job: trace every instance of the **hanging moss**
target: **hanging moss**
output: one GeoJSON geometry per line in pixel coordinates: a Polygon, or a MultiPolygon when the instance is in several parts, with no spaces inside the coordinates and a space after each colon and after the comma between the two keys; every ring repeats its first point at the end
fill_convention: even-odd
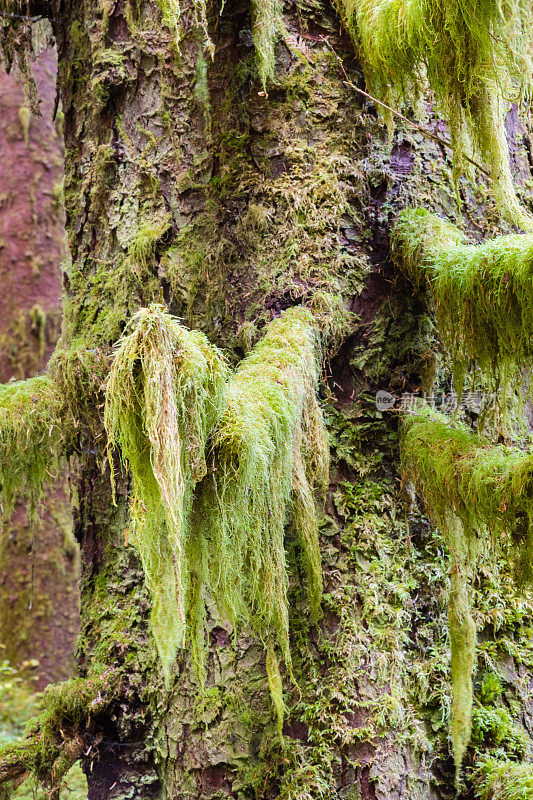
{"type": "Polygon", "coordinates": [[[457,518],[448,514],[444,532],[452,557],[451,581],[448,613],[451,656],[452,700],[452,714],[451,735],[456,771],[456,785],[459,781],[463,757],[471,737],[472,722],[473,684],[476,650],[476,630],[470,607],[468,584],[469,562],[468,545],[461,524],[457,518]]]}
{"type": "Polygon", "coordinates": [[[445,527],[447,514],[451,511],[459,518],[470,541],[486,526],[496,543],[508,551],[515,565],[517,584],[530,585],[533,578],[531,566],[533,559],[533,454],[514,447],[491,444],[485,437],[474,433],[465,425],[429,409],[422,409],[404,419],[402,438],[402,461],[404,474],[410,477],[425,500],[427,509],[437,524],[445,527]]]}
{"type": "MultiPolygon", "coordinates": [[[[226,390],[225,407],[214,437],[214,482],[205,505],[204,525],[209,542],[211,586],[232,622],[247,621],[264,641],[274,631],[289,672],[291,663],[288,628],[287,590],[288,581],[284,542],[284,533],[288,512],[292,511],[307,581],[312,619],[316,620],[320,613],[322,578],[313,487],[326,485],[328,472],[328,446],[321,413],[316,398],[319,369],[319,355],[314,319],[309,309],[291,308],[268,326],[266,334],[241,363],[226,390]]],[[[271,652],[269,682],[277,686],[276,672],[271,652]]],[[[274,691],[273,697],[279,716],[283,708],[274,691]]]]}
{"type": "Polygon", "coordinates": [[[477,767],[474,777],[474,783],[476,795],[481,800],[530,800],[533,795],[533,763],[518,763],[508,760],[500,760],[493,758],[485,758],[477,767]]]}
{"type": "Polygon", "coordinates": [[[163,307],[154,305],[135,314],[117,348],[107,384],[104,420],[109,439],[108,447],[110,460],[116,445],[120,446],[122,459],[134,478],[131,506],[132,531],[130,535],[140,554],[147,583],[153,598],[151,625],[167,678],[178,647],[184,646],[187,598],[192,587],[187,555],[188,526],[194,485],[206,474],[205,450],[207,438],[219,415],[227,369],[224,359],[202,334],[184,329],[163,307]]]}
{"type": "Polygon", "coordinates": [[[488,530],[500,554],[507,555],[514,564],[516,581],[520,585],[531,584],[533,576],[531,566],[533,559],[533,455],[517,448],[491,444],[486,438],[473,432],[463,424],[427,408],[423,408],[404,418],[402,428],[402,459],[404,475],[413,481],[418,491],[425,499],[427,511],[441,528],[451,553],[453,562],[449,608],[453,702],[452,739],[458,780],[463,756],[471,735],[472,699],[472,675],[475,663],[476,631],[469,607],[468,576],[475,566],[473,554],[476,537],[488,530]]]}
{"type": "Polygon", "coordinates": [[[252,32],[255,48],[260,80],[265,88],[269,80],[273,79],[275,72],[275,45],[283,29],[282,4],[279,0],[250,0],[251,6],[251,12],[252,32]]]}
{"type": "MultiPolygon", "coordinates": [[[[175,34],[175,42],[178,52],[180,48],[180,43],[186,31],[181,29],[181,9],[179,0],[157,0],[159,6],[161,10],[164,24],[175,34]]],[[[202,29],[204,37],[204,45],[212,57],[214,54],[214,46],[208,32],[207,11],[207,5],[206,0],[194,0],[193,4],[196,24],[202,29]]]]}
{"type": "Polygon", "coordinates": [[[281,675],[280,673],[278,660],[275,653],[274,641],[270,638],[267,645],[266,662],[266,670],[269,689],[276,712],[278,735],[281,736],[282,732],[285,707],[283,697],[283,688],[281,675]]]}
{"type": "Polygon", "coordinates": [[[56,384],[47,377],[41,376],[0,386],[0,510],[7,518],[11,513],[17,498],[28,499],[30,515],[34,517],[41,495],[43,485],[47,479],[55,477],[64,443],[60,422],[60,399],[56,384]]]}
{"type": "Polygon", "coordinates": [[[283,534],[291,511],[308,586],[311,619],[316,621],[320,615],[322,576],[313,488],[324,488],[328,479],[328,446],[321,412],[316,397],[319,368],[319,352],[314,315],[305,308],[291,309],[273,323],[225,387],[229,371],[223,359],[201,334],[186,330],[161,307],[153,305],[136,313],[117,347],[106,390],[105,423],[109,439],[109,458],[117,446],[133,478],[131,539],[138,548],[153,601],[151,624],[167,678],[178,647],[188,645],[199,684],[204,684],[206,620],[204,589],[208,587],[233,623],[249,623],[264,642],[269,642],[267,653],[268,681],[281,730],[283,715],[282,683],[274,646],[276,637],[290,672],[291,663],[288,638],[287,575],[283,534]],[[207,439],[212,430],[213,450],[206,464],[207,439]],[[196,499],[192,490],[199,483],[196,499]]]}
{"type": "Polygon", "coordinates": [[[530,83],[531,63],[529,48],[531,36],[532,7],[528,0],[473,0],[469,5],[457,0],[340,0],[340,10],[358,47],[366,78],[371,90],[385,103],[396,105],[402,100],[409,102],[420,93],[427,79],[435,94],[439,110],[446,117],[450,126],[456,174],[462,167],[463,154],[472,155],[472,148],[478,150],[490,171],[497,200],[502,212],[515,224],[531,229],[533,220],[519,205],[513,188],[504,125],[504,104],[500,98],[512,95],[519,97],[530,83]]]}
{"type": "Polygon", "coordinates": [[[417,286],[424,285],[429,287],[434,298],[440,336],[453,361],[455,385],[460,390],[469,362],[474,361],[495,386],[505,390],[520,382],[523,371],[533,364],[533,235],[511,235],[498,237],[479,245],[471,245],[457,228],[423,209],[402,211],[393,231],[392,246],[396,261],[417,286]]]}

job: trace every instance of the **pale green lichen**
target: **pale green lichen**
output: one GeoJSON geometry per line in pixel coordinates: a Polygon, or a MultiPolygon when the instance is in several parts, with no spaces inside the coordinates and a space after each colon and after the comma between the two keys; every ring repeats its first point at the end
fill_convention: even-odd
{"type": "Polygon", "coordinates": [[[227,369],[224,358],[201,333],[188,331],[161,306],[153,305],[134,315],[117,347],[107,385],[104,420],[109,439],[108,448],[111,464],[114,449],[119,444],[123,462],[134,478],[131,508],[132,525],[131,538],[140,553],[147,584],[153,597],[152,628],[167,678],[178,648],[183,646],[185,638],[187,597],[190,585],[187,544],[193,489],[206,473],[205,453],[207,438],[219,415],[227,369]]]}
{"type": "Polygon", "coordinates": [[[478,245],[471,245],[458,229],[441,218],[422,209],[401,212],[393,231],[392,247],[395,260],[417,286],[428,286],[433,297],[440,336],[453,361],[455,387],[460,391],[469,363],[474,362],[496,387],[505,391],[520,382],[522,374],[533,362],[533,235],[503,235],[478,245]]]}
{"type": "Polygon", "coordinates": [[[502,98],[522,95],[531,82],[531,60],[530,53],[532,10],[527,0],[475,0],[467,5],[458,0],[339,0],[340,10],[357,45],[370,90],[388,105],[411,101],[421,94],[426,80],[435,94],[438,107],[450,124],[456,174],[462,167],[464,155],[480,155],[490,172],[497,201],[503,213],[515,224],[531,230],[533,219],[520,206],[513,187],[504,124],[505,104],[502,98]]]}

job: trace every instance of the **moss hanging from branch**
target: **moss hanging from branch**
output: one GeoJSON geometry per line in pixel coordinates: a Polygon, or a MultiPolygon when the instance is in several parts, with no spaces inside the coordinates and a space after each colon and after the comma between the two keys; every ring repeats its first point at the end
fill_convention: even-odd
{"type": "Polygon", "coordinates": [[[509,96],[520,97],[530,84],[532,68],[529,48],[532,28],[532,8],[528,0],[474,0],[468,4],[458,0],[340,0],[340,9],[359,50],[367,82],[374,94],[389,105],[411,100],[420,94],[427,79],[435,94],[438,107],[450,124],[456,174],[463,166],[463,154],[475,147],[490,170],[498,203],[502,212],[513,223],[529,229],[533,228],[533,219],[520,207],[513,188],[504,125],[505,105],[501,98],[509,96]]]}
{"type": "MultiPolygon", "coordinates": [[[[283,24],[282,3],[278,0],[250,0],[250,9],[252,32],[260,81],[265,88],[268,81],[274,79],[275,69],[275,46],[283,31],[283,24]]],[[[179,0],[157,0],[161,10],[164,24],[174,32],[176,45],[179,50],[181,40],[184,34],[181,29],[180,21],[181,11],[179,0]]],[[[207,8],[206,0],[194,0],[193,4],[196,22],[202,32],[204,49],[213,59],[214,53],[214,45],[208,31],[207,8]]]]}
{"type": "Polygon", "coordinates": [[[517,448],[490,444],[486,438],[474,433],[463,424],[426,408],[404,418],[402,428],[402,461],[404,476],[412,481],[426,503],[427,511],[442,530],[452,556],[451,586],[449,612],[453,700],[452,739],[458,779],[464,752],[470,739],[472,702],[472,674],[475,664],[475,626],[470,612],[468,594],[468,574],[474,567],[473,551],[475,538],[487,530],[492,534],[494,545],[514,564],[516,581],[520,585],[533,583],[533,455],[517,448]]]}
{"type": "Polygon", "coordinates": [[[275,72],[275,45],[283,30],[282,3],[278,0],[250,0],[251,12],[252,32],[255,48],[260,80],[265,88],[268,81],[273,79],[275,72]]]}
{"type": "Polygon", "coordinates": [[[110,459],[117,444],[133,479],[131,539],[140,551],[147,582],[153,597],[152,627],[167,677],[178,647],[188,645],[200,685],[205,676],[205,615],[204,586],[209,588],[234,625],[247,622],[268,646],[267,663],[268,681],[281,729],[283,714],[281,680],[274,645],[276,639],[290,671],[287,595],[288,578],[284,543],[285,528],[291,511],[307,582],[311,617],[315,622],[320,616],[322,577],[314,488],[324,488],[328,480],[329,453],[323,418],[316,397],[319,369],[319,350],[313,313],[304,308],[292,309],[270,324],[265,335],[227,383],[228,371],[223,359],[201,334],[186,330],[162,308],[154,305],[135,314],[118,346],[106,389],[105,425],[108,432],[110,459]],[[213,451],[206,465],[207,438],[213,430],[213,451]],[[193,501],[193,488],[199,483],[197,496],[193,501]]]}
{"type": "Polygon", "coordinates": [[[122,459],[134,478],[131,511],[132,525],[131,538],[139,550],[147,583],[153,597],[152,628],[167,678],[178,647],[183,646],[186,628],[187,599],[191,586],[191,574],[186,555],[193,486],[206,474],[205,451],[207,438],[219,415],[223,388],[228,372],[224,359],[203,334],[186,330],[161,306],[153,305],[134,316],[118,345],[107,384],[104,420],[109,439],[108,447],[110,460],[116,445],[120,446],[122,459]]]}
{"type": "MultiPolygon", "coordinates": [[[[310,311],[301,307],[290,309],[270,324],[264,337],[240,365],[227,388],[223,414],[214,436],[215,472],[211,499],[206,502],[206,538],[210,538],[211,582],[213,590],[234,624],[239,620],[248,622],[264,641],[274,632],[289,671],[291,663],[289,646],[287,592],[288,581],[284,542],[284,533],[288,512],[292,510],[307,581],[312,619],[318,619],[322,592],[322,577],[313,486],[325,486],[328,478],[328,444],[321,414],[316,398],[319,369],[319,353],[314,320],[310,311]]],[[[269,654],[269,684],[278,686],[272,645],[269,654]]],[[[282,702],[273,694],[278,716],[282,716],[282,702]]]]}
{"type": "Polygon", "coordinates": [[[457,228],[423,209],[402,211],[393,231],[392,246],[395,260],[417,286],[428,286],[434,298],[440,336],[453,361],[455,385],[460,391],[469,361],[474,361],[497,388],[501,386],[504,392],[515,382],[519,382],[524,368],[533,365],[533,235],[511,235],[498,237],[479,245],[471,245],[457,228]]]}
{"type": "Polygon", "coordinates": [[[507,550],[515,566],[516,581],[520,585],[532,584],[533,538],[531,533],[533,518],[533,455],[518,448],[492,444],[484,437],[474,433],[465,425],[429,409],[422,409],[404,418],[402,429],[402,462],[404,474],[412,480],[425,501],[429,513],[437,524],[445,528],[448,513],[453,511],[464,527],[466,536],[471,542],[486,526],[496,544],[507,550]]]}
{"type": "Polygon", "coordinates": [[[456,772],[456,785],[459,782],[463,757],[471,737],[473,693],[473,677],[476,658],[476,630],[470,607],[468,587],[470,561],[469,556],[469,545],[460,522],[454,515],[448,514],[443,530],[452,558],[448,614],[451,656],[452,708],[451,736],[456,772]]]}
{"type": "Polygon", "coordinates": [[[17,498],[29,500],[30,515],[34,517],[41,495],[43,485],[48,478],[55,478],[61,453],[65,446],[60,417],[61,406],[58,389],[55,383],[45,376],[41,376],[0,386],[0,510],[7,518],[11,513],[17,498]]]}

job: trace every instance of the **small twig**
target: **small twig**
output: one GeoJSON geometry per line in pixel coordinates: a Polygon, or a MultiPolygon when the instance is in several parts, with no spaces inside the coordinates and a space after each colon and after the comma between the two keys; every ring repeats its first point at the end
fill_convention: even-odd
{"type": "Polygon", "coordinates": [[[18,19],[24,19],[32,22],[35,21],[39,21],[47,18],[42,15],[32,16],[10,13],[8,14],[0,14],[0,18],[3,19],[15,18],[18,19]]]}
{"type": "MultiPolygon", "coordinates": [[[[420,133],[424,136],[453,151],[453,146],[450,141],[444,139],[433,133],[427,129],[411,121],[397,110],[374,97],[370,94],[356,86],[349,78],[347,74],[342,60],[324,36],[319,37],[326,45],[335,57],[341,69],[345,79],[343,83],[354,91],[360,94],[385,109],[420,133]]],[[[494,180],[488,171],[477,162],[466,154],[462,157],[474,166],[490,180],[494,180]]]]}

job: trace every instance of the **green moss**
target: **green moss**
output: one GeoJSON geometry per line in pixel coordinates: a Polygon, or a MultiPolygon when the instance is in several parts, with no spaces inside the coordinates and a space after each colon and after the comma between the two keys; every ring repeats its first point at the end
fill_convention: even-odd
{"type": "Polygon", "coordinates": [[[492,444],[483,436],[472,432],[465,424],[428,409],[421,409],[404,418],[402,440],[402,462],[405,475],[412,479],[417,489],[425,499],[427,509],[437,524],[446,529],[448,515],[451,511],[462,523],[468,540],[472,542],[486,527],[492,534],[493,541],[507,553],[514,564],[517,584],[531,583],[532,538],[530,521],[532,517],[533,455],[516,447],[492,444]]]}
{"type": "Polygon", "coordinates": [[[435,301],[436,314],[440,336],[453,361],[455,386],[462,389],[465,373],[472,360],[496,387],[501,387],[504,392],[520,381],[523,370],[533,363],[533,285],[531,274],[533,263],[533,239],[531,235],[501,236],[479,245],[471,245],[457,228],[423,209],[402,211],[394,228],[392,245],[396,262],[410,277],[417,286],[428,286],[435,301]]]}
{"type": "Polygon", "coordinates": [[[449,612],[448,617],[450,637],[452,692],[452,717],[451,734],[456,772],[456,785],[459,783],[463,757],[471,737],[473,694],[473,676],[476,660],[476,627],[471,613],[468,582],[468,545],[465,540],[462,528],[457,519],[450,519],[446,526],[446,536],[453,560],[449,601],[449,612]]]}
{"type": "Polygon", "coordinates": [[[319,368],[317,344],[313,318],[309,310],[298,308],[286,311],[283,316],[270,324],[265,335],[241,364],[227,388],[225,408],[214,437],[217,466],[217,494],[219,499],[211,525],[217,532],[216,550],[213,557],[214,584],[219,587],[231,619],[251,615],[252,623],[261,631],[276,630],[284,656],[289,664],[287,604],[287,575],[283,540],[286,515],[291,503],[295,509],[294,517],[310,589],[311,611],[313,619],[320,613],[321,576],[317,526],[311,487],[327,481],[328,448],[320,410],[315,397],[319,368]]]}
{"type": "MultiPolygon", "coordinates": [[[[464,752],[470,738],[472,701],[472,676],[475,663],[476,631],[469,603],[468,577],[475,569],[476,538],[489,529],[494,546],[513,563],[517,583],[522,584],[531,582],[532,539],[531,528],[532,512],[533,462],[532,455],[516,448],[490,444],[486,438],[473,432],[464,425],[426,408],[405,417],[402,428],[402,461],[405,473],[425,499],[427,511],[442,530],[453,559],[449,612],[453,698],[452,738],[458,779],[464,752]]],[[[501,723],[503,710],[476,709],[475,722],[478,728],[482,719],[497,717],[501,723]]],[[[504,734],[497,733],[494,739],[498,745],[504,734]]]]}
{"type": "Polygon", "coordinates": [[[133,265],[139,265],[144,269],[152,266],[156,255],[156,250],[158,245],[169,230],[171,226],[171,220],[169,216],[165,216],[160,219],[148,219],[141,222],[135,231],[128,245],[128,254],[133,265]]]}
{"type": "Polygon", "coordinates": [[[282,3],[278,0],[250,0],[251,12],[252,32],[258,65],[259,75],[262,85],[266,88],[267,82],[273,79],[275,72],[275,45],[283,30],[282,3]]]}
{"type": "MultiPolygon", "coordinates": [[[[161,10],[164,24],[175,34],[175,41],[176,49],[179,53],[181,40],[186,35],[187,27],[182,30],[181,23],[181,9],[179,0],[157,0],[159,6],[161,10]]],[[[207,4],[206,0],[194,0],[193,5],[196,24],[203,34],[204,39],[202,47],[206,49],[213,58],[214,53],[214,46],[208,31],[207,8],[207,4]]]]}
{"type": "Polygon", "coordinates": [[[529,800],[533,795],[533,765],[529,763],[517,763],[513,761],[493,758],[485,758],[477,767],[474,776],[474,783],[476,795],[481,800],[529,800]]]}
{"type": "Polygon", "coordinates": [[[519,205],[513,188],[504,125],[504,104],[500,96],[519,95],[529,83],[531,75],[529,44],[531,37],[531,6],[522,0],[475,0],[467,7],[459,0],[413,0],[407,4],[401,0],[340,0],[340,9],[356,42],[371,91],[388,104],[396,105],[402,100],[409,102],[420,93],[426,79],[435,93],[438,106],[450,124],[456,172],[462,168],[463,154],[472,155],[472,146],[476,147],[489,169],[500,210],[515,224],[532,229],[532,219],[519,205]]]}
{"type": "Polygon", "coordinates": [[[135,314],[117,348],[107,384],[104,420],[107,431],[110,464],[115,446],[120,446],[122,460],[133,476],[131,539],[139,550],[147,584],[153,597],[152,628],[167,678],[178,647],[184,645],[187,597],[190,590],[190,575],[187,557],[188,527],[193,487],[206,473],[205,450],[208,436],[218,417],[227,368],[221,355],[202,334],[185,329],[161,307],[153,305],[135,314]]]}
{"type": "Polygon", "coordinates": [[[498,675],[492,672],[488,672],[483,675],[480,692],[481,702],[485,705],[489,705],[498,700],[503,692],[503,688],[498,675]]]}
{"type": "Polygon", "coordinates": [[[0,427],[2,443],[0,450],[0,509],[6,517],[10,515],[17,497],[28,498],[31,515],[35,514],[45,481],[58,469],[60,454],[64,446],[60,418],[61,400],[56,384],[47,377],[43,376],[0,386],[0,427]]]}
{"type": "MultiPolygon", "coordinates": [[[[306,572],[311,619],[316,620],[321,613],[322,575],[313,487],[323,488],[328,480],[328,447],[321,412],[316,400],[319,365],[315,324],[311,313],[302,307],[290,309],[269,325],[265,335],[240,365],[226,388],[224,410],[214,434],[214,481],[204,482],[203,515],[210,562],[210,582],[216,597],[233,624],[247,621],[264,641],[274,632],[289,671],[291,660],[289,646],[287,589],[288,579],[284,540],[286,523],[291,509],[303,566],[306,572]]],[[[280,724],[282,712],[281,692],[272,643],[268,657],[269,681],[280,724]]]]}
{"type": "Polygon", "coordinates": [[[524,757],[529,749],[530,742],[526,732],[513,722],[509,713],[506,708],[490,708],[481,706],[474,709],[472,717],[472,738],[474,743],[487,745],[498,746],[500,750],[504,750],[507,757],[520,759],[524,757]]]}
{"type": "Polygon", "coordinates": [[[84,679],[73,679],[48,687],[40,700],[41,712],[28,723],[24,739],[0,747],[0,764],[3,769],[13,769],[15,774],[31,773],[36,781],[55,790],[61,787],[66,774],[83,753],[83,741],[79,733],[90,717],[95,718],[111,703],[116,688],[117,674],[109,671],[84,679]]]}
{"type": "Polygon", "coordinates": [[[267,646],[266,661],[266,667],[268,684],[270,693],[276,712],[278,734],[281,738],[285,710],[285,706],[283,698],[283,688],[282,679],[279,668],[279,664],[276,655],[273,641],[270,639],[267,646]]]}

